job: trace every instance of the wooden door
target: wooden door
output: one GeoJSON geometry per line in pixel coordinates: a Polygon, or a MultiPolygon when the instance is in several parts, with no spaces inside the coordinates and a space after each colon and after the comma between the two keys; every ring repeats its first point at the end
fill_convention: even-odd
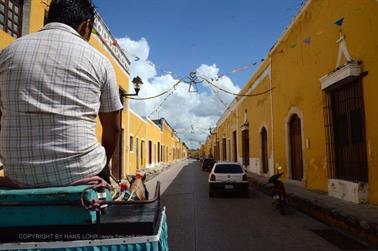
{"type": "Polygon", "coordinates": [[[267,136],[267,132],[264,126],[261,131],[261,153],[262,169],[263,173],[268,173],[269,169],[268,164],[268,147],[267,136]]]}
{"type": "Polygon", "coordinates": [[[242,133],[242,143],[243,161],[243,165],[248,166],[249,164],[249,130],[243,130],[242,133]]]}
{"type": "Polygon", "coordinates": [[[222,160],[224,160],[224,162],[227,158],[226,153],[227,153],[226,146],[226,138],[223,138],[222,141],[222,160]]]}
{"type": "Polygon", "coordinates": [[[219,141],[216,142],[215,151],[215,158],[218,162],[220,159],[220,145],[219,141]]]}
{"type": "Polygon", "coordinates": [[[152,162],[152,141],[148,141],[148,155],[149,153],[148,158],[148,164],[150,164],[151,166],[152,162]]]}
{"type": "Polygon", "coordinates": [[[237,150],[237,133],[235,130],[233,133],[233,154],[234,162],[237,162],[238,161],[237,150]]]}
{"type": "Polygon", "coordinates": [[[136,162],[136,169],[139,169],[139,140],[140,139],[136,138],[136,145],[135,143],[136,151],[136,158],[135,156],[136,162]]]}
{"type": "Polygon", "coordinates": [[[143,169],[145,164],[144,155],[145,145],[143,139],[141,142],[141,149],[140,153],[141,159],[141,166],[143,169]]]}
{"type": "Polygon", "coordinates": [[[291,118],[289,124],[289,133],[290,143],[291,171],[291,175],[292,179],[297,180],[302,180],[303,178],[303,167],[302,144],[301,121],[300,119],[295,113],[291,118]]]}

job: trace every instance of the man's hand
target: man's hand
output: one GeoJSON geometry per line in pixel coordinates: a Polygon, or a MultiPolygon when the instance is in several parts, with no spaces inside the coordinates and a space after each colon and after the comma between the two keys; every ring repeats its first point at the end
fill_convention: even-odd
{"type": "Polygon", "coordinates": [[[107,161],[107,165],[108,165],[120,138],[121,130],[121,124],[120,126],[121,120],[120,121],[121,116],[121,110],[113,112],[105,113],[99,113],[99,116],[101,124],[103,129],[102,138],[102,144],[104,147],[106,151],[107,161]]]}

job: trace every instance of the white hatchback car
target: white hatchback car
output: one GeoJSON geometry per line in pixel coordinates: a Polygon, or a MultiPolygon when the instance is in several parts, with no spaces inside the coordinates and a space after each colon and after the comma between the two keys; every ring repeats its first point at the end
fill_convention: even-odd
{"type": "Polygon", "coordinates": [[[240,192],[243,197],[248,197],[248,184],[247,175],[243,167],[239,163],[235,162],[217,162],[213,167],[209,175],[208,181],[209,183],[209,197],[213,197],[216,191],[233,191],[240,192]]]}

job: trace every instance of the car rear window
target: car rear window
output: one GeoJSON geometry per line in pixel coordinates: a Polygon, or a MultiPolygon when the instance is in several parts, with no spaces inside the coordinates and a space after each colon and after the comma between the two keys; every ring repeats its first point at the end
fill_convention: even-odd
{"type": "Polygon", "coordinates": [[[222,165],[217,165],[214,170],[215,173],[243,173],[243,171],[240,165],[234,164],[220,164],[222,165]]]}

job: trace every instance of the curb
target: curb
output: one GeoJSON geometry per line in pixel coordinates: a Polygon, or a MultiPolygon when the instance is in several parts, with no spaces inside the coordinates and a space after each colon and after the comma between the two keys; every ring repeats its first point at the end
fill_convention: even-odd
{"type": "MultiPolygon", "coordinates": [[[[295,194],[288,192],[289,205],[294,208],[328,225],[336,227],[349,233],[356,237],[373,245],[376,247],[378,246],[378,224],[364,221],[359,219],[355,216],[347,213],[340,208],[331,208],[324,204],[320,203],[316,200],[312,200],[298,196],[295,194]]],[[[270,189],[263,183],[252,177],[248,177],[249,184],[256,189],[270,196],[270,189]]]]}

